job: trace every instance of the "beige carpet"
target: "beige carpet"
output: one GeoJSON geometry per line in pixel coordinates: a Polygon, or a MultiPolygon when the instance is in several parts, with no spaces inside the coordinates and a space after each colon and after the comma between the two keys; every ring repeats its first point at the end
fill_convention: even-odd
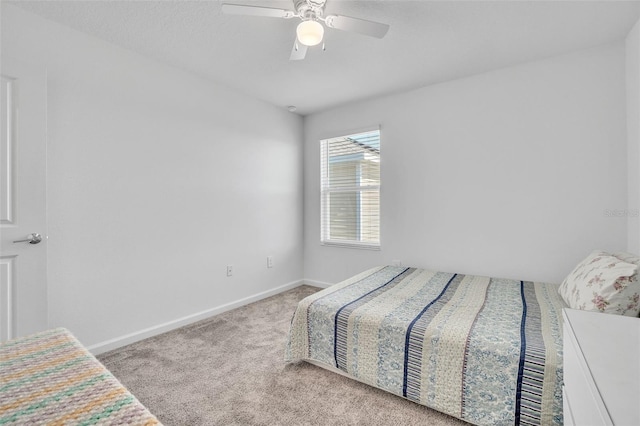
{"type": "Polygon", "coordinates": [[[287,332],[297,301],[319,290],[309,286],[302,286],[286,292],[191,325],[104,354],[98,357],[127,388],[167,426],[228,425],[460,425],[466,423],[385,392],[306,363],[286,364],[283,360],[287,332]]]}

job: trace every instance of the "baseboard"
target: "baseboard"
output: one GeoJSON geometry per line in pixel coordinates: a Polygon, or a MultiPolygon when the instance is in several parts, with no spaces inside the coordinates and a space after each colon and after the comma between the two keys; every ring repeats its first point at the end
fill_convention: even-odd
{"type": "Polygon", "coordinates": [[[309,279],[303,279],[301,284],[304,284],[316,287],[323,288],[327,288],[333,285],[332,283],[328,283],[309,279]]]}
{"type": "Polygon", "coordinates": [[[260,300],[294,288],[306,283],[306,280],[298,280],[275,288],[216,307],[161,324],[90,346],[87,348],[90,352],[96,355],[125,346],[150,337],[164,333],[189,324],[193,323],[260,300]]]}

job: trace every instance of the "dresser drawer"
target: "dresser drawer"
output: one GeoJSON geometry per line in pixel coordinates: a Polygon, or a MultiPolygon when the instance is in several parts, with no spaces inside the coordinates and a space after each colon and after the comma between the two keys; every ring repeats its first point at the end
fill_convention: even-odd
{"type": "Polygon", "coordinates": [[[583,426],[598,425],[613,425],[601,396],[592,376],[587,362],[584,357],[580,346],[575,336],[569,321],[565,321],[563,332],[564,343],[563,348],[563,377],[564,381],[563,392],[563,405],[565,412],[565,424],[571,424],[583,426]]]}
{"type": "Polygon", "coordinates": [[[563,399],[563,416],[564,426],[577,426],[573,418],[571,407],[569,401],[565,387],[565,386],[562,387],[563,399]]]}
{"type": "Polygon", "coordinates": [[[580,351],[579,346],[577,347],[577,342],[573,341],[571,334],[565,329],[564,339],[566,339],[565,343],[564,358],[564,367],[563,371],[564,377],[564,396],[567,400],[565,404],[570,408],[573,423],[577,425],[602,425],[611,424],[611,420],[607,421],[603,416],[599,408],[604,405],[595,385],[580,351]]]}

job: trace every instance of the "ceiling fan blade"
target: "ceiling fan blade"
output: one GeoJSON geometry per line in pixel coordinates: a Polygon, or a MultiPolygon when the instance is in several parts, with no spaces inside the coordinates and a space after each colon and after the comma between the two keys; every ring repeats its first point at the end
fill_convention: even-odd
{"type": "Polygon", "coordinates": [[[307,50],[307,46],[299,42],[296,37],[291,53],[290,60],[302,60],[305,58],[307,50]]]}
{"type": "Polygon", "coordinates": [[[257,16],[281,18],[292,18],[296,13],[290,10],[254,6],[230,4],[222,4],[221,10],[224,14],[235,15],[242,15],[257,16]]]}
{"type": "Polygon", "coordinates": [[[328,27],[335,28],[340,30],[354,32],[378,38],[383,38],[389,29],[389,25],[371,21],[339,15],[330,15],[325,17],[325,21],[328,27]]]}

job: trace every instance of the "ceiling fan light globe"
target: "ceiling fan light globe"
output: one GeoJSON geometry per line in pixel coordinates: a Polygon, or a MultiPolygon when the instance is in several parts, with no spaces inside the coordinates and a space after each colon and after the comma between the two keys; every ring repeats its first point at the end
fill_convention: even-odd
{"type": "Polygon", "coordinates": [[[317,45],[322,41],[324,33],[324,28],[319,22],[312,20],[308,20],[300,23],[296,30],[297,37],[299,42],[307,46],[313,46],[317,45]]]}

